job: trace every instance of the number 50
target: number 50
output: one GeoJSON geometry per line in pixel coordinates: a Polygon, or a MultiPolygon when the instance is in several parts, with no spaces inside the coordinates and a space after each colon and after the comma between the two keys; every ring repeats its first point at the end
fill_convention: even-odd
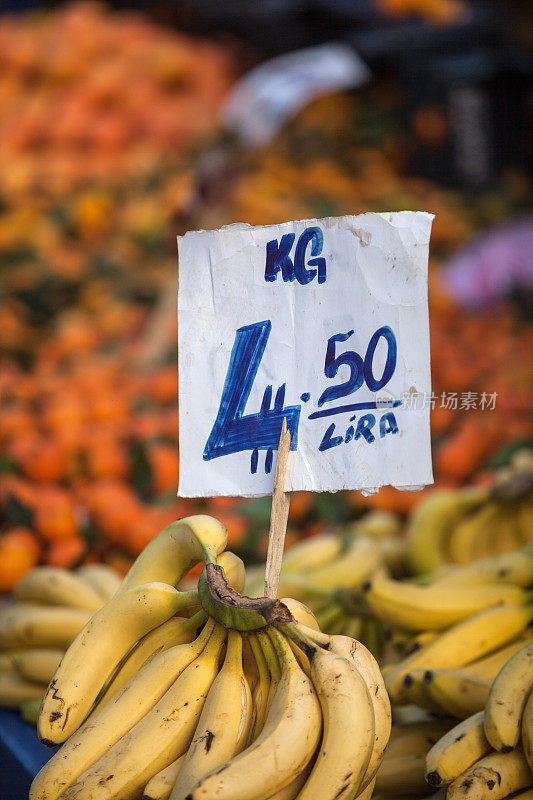
{"type": "Polygon", "coordinates": [[[397,359],[397,344],[395,336],[390,326],[383,326],[374,332],[369,342],[364,360],[356,351],[346,351],[336,356],[336,344],[347,340],[353,335],[354,330],[344,333],[335,334],[328,339],[325,360],[324,373],[329,379],[336,376],[340,367],[345,364],[350,370],[350,377],[343,383],[326,388],[318,400],[318,407],[322,406],[325,402],[344,397],[354,392],[362,386],[364,382],[371,391],[376,392],[388,383],[395,370],[397,359]],[[387,358],[381,378],[375,379],[373,371],[373,362],[376,348],[380,338],[384,338],[387,343],[387,358]]]}

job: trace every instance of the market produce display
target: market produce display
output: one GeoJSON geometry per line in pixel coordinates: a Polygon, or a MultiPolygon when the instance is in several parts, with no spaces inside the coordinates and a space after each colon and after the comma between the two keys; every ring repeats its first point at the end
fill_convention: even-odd
{"type": "Polygon", "coordinates": [[[94,613],[110,600],[120,584],[120,578],[111,568],[104,565],[94,564],[85,566],[74,572],[54,567],[37,567],[26,573],[16,586],[12,602],[0,611],[0,706],[19,709],[22,716],[35,723],[38,708],[48,684],[68,647],[94,613]]]}
{"type": "Polygon", "coordinates": [[[136,560],[111,601],[93,615],[67,651],[52,678],[41,705],[37,724],[40,740],[50,745],[64,743],[33,781],[30,800],[119,798],[125,800],[143,797],[251,799],[261,797],[335,798],[369,796],[390,734],[390,707],[381,674],[373,656],[356,640],[322,634],[310,612],[296,602],[243,598],[244,569],[241,561],[225,550],[228,531],[212,517],[194,516],[172,524],[158,534],[136,560]],[[190,614],[178,624],[166,650],[152,642],[153,652],[110,701],[105,691],[122,665],[132,659],[145,640],[184,612],[190,614]],[[196,563],[206,562],[196,589],[183,592],[174,588],[196,563]]]}

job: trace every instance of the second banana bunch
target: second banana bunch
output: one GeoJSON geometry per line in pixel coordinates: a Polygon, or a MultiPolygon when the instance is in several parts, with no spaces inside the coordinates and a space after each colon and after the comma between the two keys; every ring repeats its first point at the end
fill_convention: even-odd
{"type": "Polygon", "coordinates": [[[228,535],[223,525],[208,516],[195,516],[169,525],[145,548],[110,601],[94,613],[67,650],[49,684],[37,717],[38,734],[43,743],[61,746],[36,777],[30,791],[30,800],[264,800],[351,800],[371,797],[392,725],[389,700],[378,664],[365,647],[350,637],[322,634],[311,611],[299,601],[243,597],[244,567],[240,559],[225,550],[228,535]],[[184,591],[175,588],[196,563],[205,562],[197,587],[184,591]]]}

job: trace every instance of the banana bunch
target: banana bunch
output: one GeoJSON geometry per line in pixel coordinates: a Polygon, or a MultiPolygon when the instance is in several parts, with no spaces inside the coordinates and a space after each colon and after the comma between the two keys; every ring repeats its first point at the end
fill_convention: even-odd
{"type": "Polygon", "coordinates": [[[480,557],[516,550],[533,540],[533,451],[523,450],[516,453],[507,468],[500,470],[492,486],[480,486],[436,491],[417,507],[409,522],[407,533],[407,550],[410,567],[415,573],[422,574],[431,572],[448,564],[466,564],[480,557]]]}
{"type": "MultiPolygon", "coordinates": [[[[399,536],[400,524],[396,516],[388,512],[372,511],[346,528],[342,534],[326,533],[303,540],[287,550],[284,556],[278,592],[279,597],[288,596],[299,600],[309,606],[319,622],[321,629],[333,634],[344,635],[360,639],[375,653],[378,645],[377,639],[381,634],[381,627],[374,619],[361,617],[362,607],[356,592],[368,578],[375,575],[403,574],[405,565],[405,548],[399,536]]],[[[264,569],[252,568],[247,571],[246,593],[254,598],[262,593],[264,585],[264,569]]]]}
{"type": "Polygon", "coordinates": [[[14,602],[0,611],[0,706],[19,709],[21,714],[27,721],[35,723],[38,709],[47,686],[57,668],[66,649],[87,622],[92,614],[103,606],[113,595],[120,584],[120,577],[110,568],[103,565],[87,565],[73,573],[59,568],[44,566],[34,568],[21,579],[14,591],[14,602]]]}
{"type": "Polygon", "coordinates": [[[378,665],[367,649],[351,638],[321,634],[312,612],[297,600],[283,601],[241,596],[245,581],[244,568],[239,558],[225,551],[227,531],[212,517],[195,516],[176,522],[164,529],[142,552],[111,600],[90,618],[63,658],[48,687],[39,712],[38,731],[41,742],[62,745],[33,781],[29,800],[187,800],[264,800],[369,798],[388,740],[391,722],[390,704],[378,665]],[[202,560],[205,566],[195,589],[175,590],[191,567],[202,560]]]}
{"type": "Polygon", "coordinates": [[[442,736],[425,755],[425,778],[431,786],[447,786],[447,798],[451,800],[495,798],[499,800],[517,792],[524,798],[533,794],[533,641],[529,641],[508,658],[492,682],[484,708],[465,719],[442,736]]]}

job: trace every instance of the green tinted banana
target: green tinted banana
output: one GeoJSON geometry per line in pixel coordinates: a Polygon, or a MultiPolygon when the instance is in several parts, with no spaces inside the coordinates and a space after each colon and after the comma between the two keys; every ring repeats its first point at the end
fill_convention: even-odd
{"type": "Polygon", "coordinates": [[[464,720],[443,735],[433,746],[426,755],[425,771],[426,781],[432,786],[448,785],[479,760],[491,752],[491,747],[485,735],[484,728],[484,712],[480,711],[464,720]]]}
{"type": "Polygon", "coordinates": [[[50,605],[66,606],[83,609],[93,612],[97,611],[103,604],[101,596],[80,577],[66,570],[50,566],[40,566],[32,569],[23,576],[14,589],[15,600],[50,605]]]}
{"type": "Polygon", "coordinates": [[[41,697],[23,701],[19,707],[19,713],[24,720],[32,725],[36,725],[41,701],[41,697]]]}
{"type": "Polygon", "coordinates": [[[533,771],[533,691],[530,695],[525,707],[523,716],[521,729],[522,737],[522,742],[525,756],[532,771],[533,771]]]}
{"type": "Polygon", "coordinates": [[[0,674],[0,706],[8,708],[17,708],[26,701],[36,699],[41,700],[46,687],[24,679],[14,672],[4,672],[0,674]]]}
{"type": "Polygon", "coordinates": [[[109,601],[116,593],[121,583],[121,578],[112,568],[104,564],[88,564],[78,568],[75,573],[99,595],[104,603],[109,601]]]}
{"type": "Polygon", "coordinates": [[[488,532],[491,542],[495,537],[495,529],[497,525],[498,509],[497,504],[489,502],[457,522],[451,533],[448,544],[449,561],[458,564],[466,564],[479,557],[480,549],[480,543],[488,532]]]}
{"type": "Polygon", "coordinates": [[[491,682],[468,676],[458,670],[437,669],[426,671],[424,679],[427,685],[427,689],[430,697],[442,711],[460,719],[465,719],[482,710],[484,707],[490,692],[491,682]]]}
{"type": "Polygon", "coordinates": [[[449,561],[447,550],[449,537],[455,525],[462,517],[481,504],[489,494],[485,488],[476,488],[461,491],[451,490],[436,491],[416,508],[410,519],[407,534],[407,553],[410,564],[415,573],[425,574],[432,571],[449,561]]]}
{"type": "Polygon", "coordinates": [[[183,595],[171,586],[161,583],[152,583],[135,587],[117,596],[98,611],[89,621],[66,652],[56,673],[52,679],[44,697],[38,724],[38,736],[44,743],[55,744],[63,742],[77,730],[89,712],[100,691],[121,660],[144,635],[173,616],[183,608],[183,595]],[[88,652],[98,656],[88,659],[88,652]]]}
{"type": "Polygon", "coordinates": [[[493,748],[498,751],[506,752],[516,747],[520,738],[520,732],[522,716],[527,702],[533,690],[533,642],[529,642],[511,657],[499,672],[492,685],[485,708],[485,733],[493,748]]]}
{"type": "Polygon", "coordinates": [[[197,783],[208,773],[244,750],[247,744],[251,720],[251,694],[242,663],[242,635],[236,631],[230,631],[224,663],[209,692],[197,727],[180,772],[179,779],[171,794],[171,800],[184,800],[197,783]]]}
{"type": "Polygon", "coordinates": [[[138,557],[130,569],[117,592],[123,593],[132,587],[154,581],[161,582],[176,586],[192,567],[204,560],[208,554],[216,563],[216,556],[227,547],[227,530],[221,522],[207,515],[195,515],[174,522],[162,530],[151,540],[138,557]]]}
{"type": "Polygon", "coordinates": [[[111,702],[93,712],[78,730],[72,735],[43,767],[33,781],[30,791],[30,800],[54,800],[113,745],[149,713],[173,684],[202,651],[214,628],[214,622],[208,621],[197,639],[192,643],[179,645],[156,656],[144,665],[137,674],[118,692],[111,702]]]}
{"type": "Polygon", "coordinates": [[[29,649],[27,650],[14,652],[11,656],[12,661],[16,671],[24,679],[38,683],[46,687],[57,669],[63,655],[63,650],[41,649],[29,649]]]}
{"type": "Polygon", "coordinates": [[[386,685],[391,696],[395,698],[400,697],[403,678],[411,669],[435,669],[442,668],[456,669],[504,645],[522,633],[531,620],[533,613],[531,606],[500,606],[480,613],[454,626],[392,668],[386,677],[386,685]]]}
{"type": "Polygon", "coordinates": [[[374,721],[374,711],[367,684],[352,662],[317,646],[306,650],[310,663],[311,678],[322,708],[323,730],[322,742],[313,768],[299,795],[300,800],[314,800],[319,797],[325,800],[344,800],[356,795],[361,786],[373,751],[375,734],[374,721]]]}
{"type": "Polygon", "coordinates": [[[100,708],[106,703],[135,675],[147,661],[156,655],[180,644],[191,642],[195,638],[197,630],[206,620],[205,612],[199,612],[190,618],[173,617],[144,636],[127,656],[118,669],[102,696],[97,703],[96,708],[100,708]]]}
{"type": "Polygon", "coordinates": [[[147,783],[142,796],[142,800],[168,800],[178,778],[181,767],[187,754],[184,754],[158,773],[147,783]]]}
{"type": "Polygon", "coordinates": [[[78,608],[43,606],[22,603],[11,606],[4,611],[0,618],[0,649],[31,648],[66,648],[79,633],[90,618],[90,612],[78,608]]]}
{"type": "Polygon", "coordinates": [[[208,693],[218,672],[219,658],[226,636],[226,630],[217,625],[203,651],[185,669],[152,709],[71,785],[60,795],[62,800],[134,800],[140,796],[143,789],[151,778],[178,758],[186,751],[192,738],[208,693]]]}
{"type": "Polygon", "coordinates": [[[481,759],[463,773],[449,785],[446,796],[447,800],[492,800],[501,800],[516,791],[533,786],[533,775],[521,750],[516,750],[508,753],[493,753],[481,759]]]}
{"type": "Polygon", "coordinates": [[[485,609],[501,604],[519,605],[526,602],[528,595],[522,588],[509,584],[486,584],[469,586],[455,585],[452,591],[436,586],[422,587],[399,581],[374,578],[363,585],[364,598],[371,611],[384,621],[407,630],[419,631],[444,629],[485,609]]]}
{"type": "Polygon", "coordinates": [[[261,734],[247,749],[206,776],[191,793],[189,800],[196,800],[200,798],[215,797],[219,800],[251,800],[257,797],[268,797],[286,786],[300,774],[313,755],[321,735],[321,715],[320,706],[311,682],[300,668],[287,641],[274,630],[278,653],[282,666],[282,676],[261,734]]]}

